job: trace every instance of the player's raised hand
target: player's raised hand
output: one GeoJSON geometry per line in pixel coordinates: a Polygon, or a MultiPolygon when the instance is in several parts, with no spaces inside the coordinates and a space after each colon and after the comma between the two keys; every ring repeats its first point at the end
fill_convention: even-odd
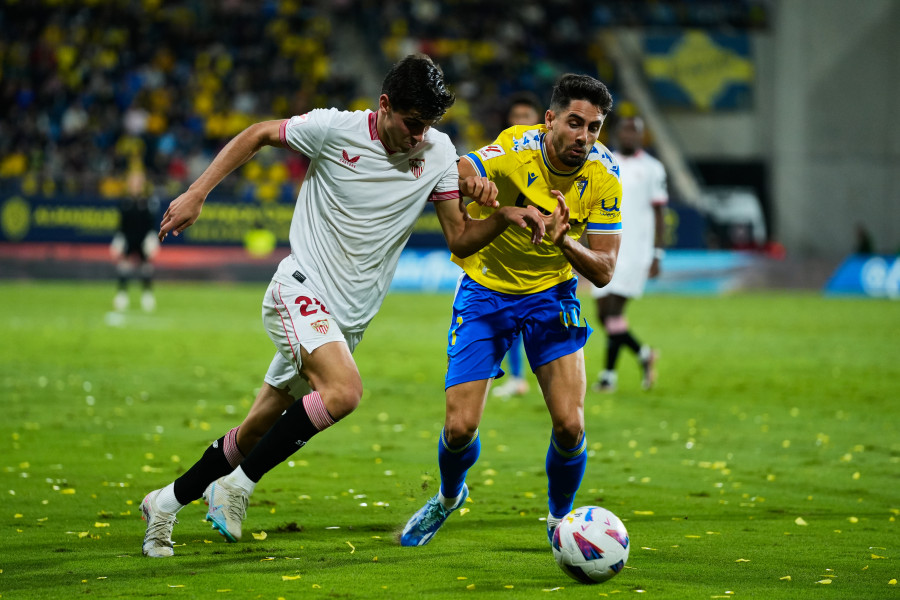
{"type": "Polygon", "coordinates": [[[163,215],[158,236],[161,243],[171,231],[175,237],[194,223],[200,215],[205,196],[190,189],[173,200],[163,215]]]}
{"type": "Polygon", "coordinates": [[[491,181],[486,177],[474,176],[470,176],[460,180],[459,188],[462,195],[471,198],[480,205],[496,208],[500,205],[496,200],[498,191],[495,183],[491,181]]]}
{"type": "Polygon", "coordinates": [[[532,236],[531,240],[534,245],[540,244],[543,239],[546,229],[544,218],[534,206],[523,207],[505,206],[499,211],[504,217],[508,223],[527,229],[531,229],[532,236]]]}
{"type": "Polygon", "coordinates": [[[557,206],[551,214],[543,217],[545,225],[546,233],[552,243],[557,246],[562,246],[566,238],[566,235],[570,228],[569,219],[569,209],[565,201],[564,195],[559,190],[551,190],[551,193],[556,197],[558,202],[557,206]]]}

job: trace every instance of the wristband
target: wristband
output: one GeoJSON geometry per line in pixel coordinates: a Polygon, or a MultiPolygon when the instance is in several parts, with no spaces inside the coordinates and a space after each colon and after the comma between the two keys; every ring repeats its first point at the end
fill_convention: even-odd
{"type": "Polygon", "coordinates": [[[664,259],[666,253],[665,249],[657,247],[654,250],[653,255],[654,259],[660,260],[664,259]]]}

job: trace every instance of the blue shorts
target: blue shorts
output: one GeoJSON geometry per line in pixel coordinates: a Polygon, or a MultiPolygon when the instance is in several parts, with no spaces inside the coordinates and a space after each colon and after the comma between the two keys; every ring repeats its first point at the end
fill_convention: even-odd
{"type": "Polygon", "coordinates": [[[584,347],[592,331],[585,320],[582,325],[579,301],[576,296],[577,279],[572,279],[540,292],[529,294],[510,294],[493,291],[477,283],[467,275],[462,275],[454,300],[452,320],[448,335],[448,367],[445,382],[445,389],[462,383],[498,377],[504,375],[500,365],[517,333],[521,333],[526,354],[532,370],[563,356],[573,353],[584,347]]]}

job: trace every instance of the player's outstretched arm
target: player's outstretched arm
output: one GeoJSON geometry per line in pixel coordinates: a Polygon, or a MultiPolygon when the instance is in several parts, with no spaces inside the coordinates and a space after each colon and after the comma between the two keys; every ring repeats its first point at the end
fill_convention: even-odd
{"type": "Polygon", "coordinates": [[[248,161],[264,146],[282,146],[280,139],[280,128],[282,121],[275,120],[257,123],[247,128],[230,141],[219,153],[208,167],[188,189],[171,203],[163,216],[158,235],[159,240],[163,241],[170,231],[175,237],[194,223],[200,215],[203,204],[210,191],[230,173],[248,161]]]}
{"type": "Polygon", "coordinates": [[[466,219],[465,206],[453,201],[443,201],[435,205],[437,215],[449,248],[454,255],[464,258],[476,252],[490,243],[510,225],[531,229],[533,243],[539,244],[544,237],[544,222],[539,212],[533,207],[526,208],[510,206],[501,207],[486,219],[466,219]]]}
{"type": "Polygon", "coordinates": [[[500,205],[496,199],[498,192],[496,185],[487,178],[481,176],[472,164],[466,158],[462,158],[458,161],[459,179],[459,187],[461,194],[465,197],[469,197],[482,206],[497,208],[500,205]]]}
{"type": "Polygon", "coordinates": [[[570,227],[568,222],[569,212],[562,193],[556,190],[552,190],[558,201],[558,205],[551,215],[544,217],[548,239],[561,249],[566,258],[578,272],[599,288],[608,284],[612,277],[615,267],[621,238],[620,234],[596,234],[588,235],[588,247],[584,246],[567,234],[570,227]]]}

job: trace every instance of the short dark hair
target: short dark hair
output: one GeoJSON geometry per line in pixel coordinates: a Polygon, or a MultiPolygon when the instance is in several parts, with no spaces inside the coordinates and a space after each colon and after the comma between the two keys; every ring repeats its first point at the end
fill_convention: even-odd
{"type": "Polygon", "coordinates": [[[454,102],[456,98],[446,87],[442,70],[425,54],[411,54],[394,65],[384,79],[381,93],[387,95],[393,109],[405,112],[416,112],[421,119],[428,121],[438,121],[454,102]]]}
{"type": "Polygon", "coordinates": [[[613,100],[605,84],[595,78],[585,75],[568,73],[561,76],[554,87],[549,108],[556,114],[568,107],[573,100],[585,100],[598,107],[603,115],[608,115],[612,108],[613,100]]]}

